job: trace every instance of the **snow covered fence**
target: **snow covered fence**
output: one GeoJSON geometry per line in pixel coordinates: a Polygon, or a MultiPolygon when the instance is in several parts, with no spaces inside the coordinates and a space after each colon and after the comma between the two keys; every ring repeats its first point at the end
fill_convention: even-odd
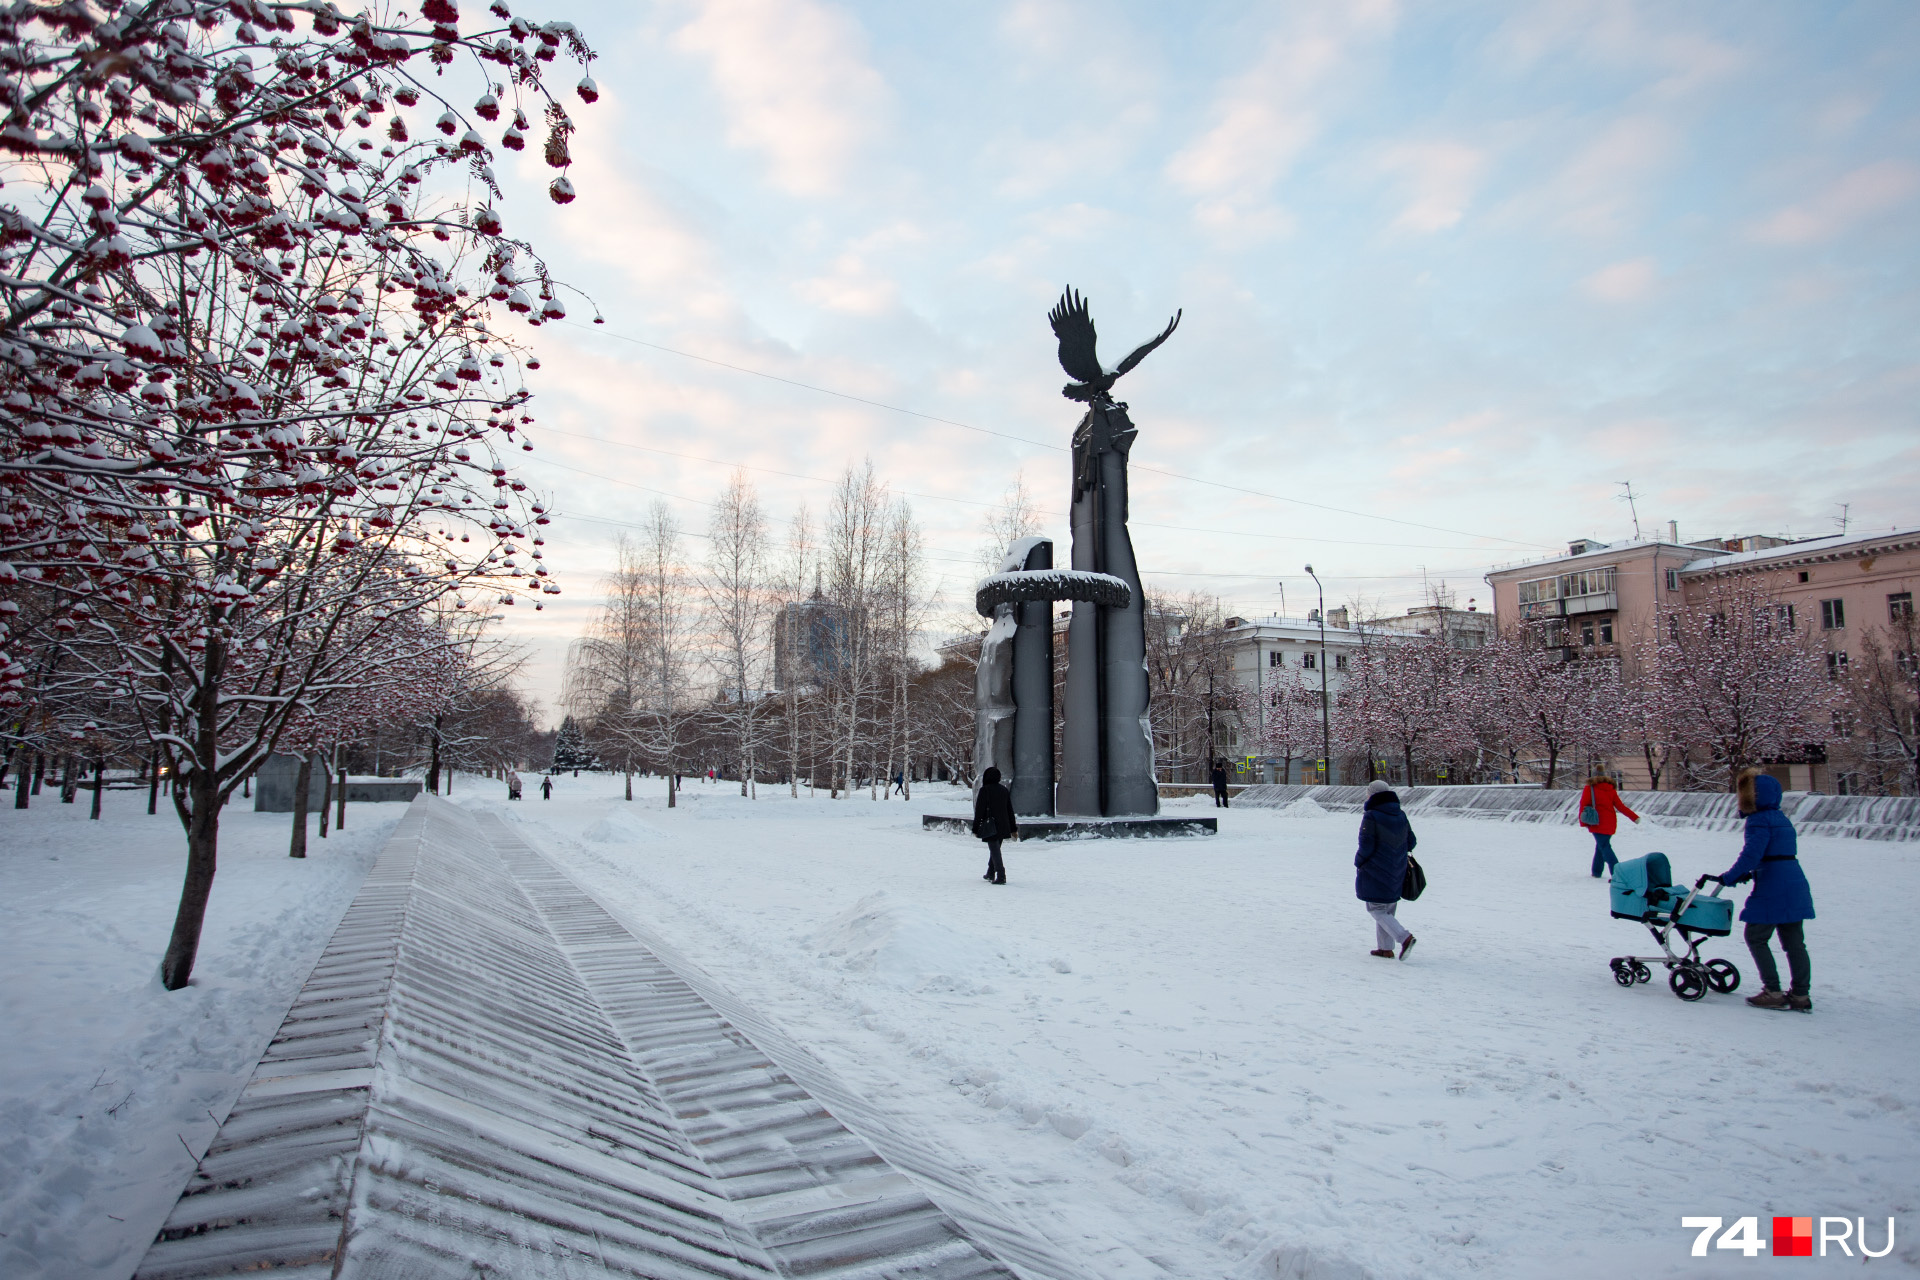
{"type": "MultiPolygon", "coordinates": [[[[1406,812],[1571,826],[1577,825],[1580,789],[1546,790],[1522,787],[1452,786],[1406,788],[1399,792],[1406,812]]],[[[1788,792],[1781,806],[1801,834],[1892,841],[1920,841],[1920,797],[1835,796],[1788,792]]],[[[1627,806],[1662,825],[1721,831],[1737,829],[1742,823],[1732,793],[1663,791],[1622,793],[1627,806]]],[[[1363,786],[1273,785],[1249,786],[1232,797],[1236,805],[1281,809],[1306,798],[1329,811],[1359,813],[1365,800],[1363,786]]]]}

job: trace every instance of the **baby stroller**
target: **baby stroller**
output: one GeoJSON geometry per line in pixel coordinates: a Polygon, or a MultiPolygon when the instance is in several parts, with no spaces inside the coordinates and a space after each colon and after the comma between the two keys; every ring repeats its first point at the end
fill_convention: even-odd
{"type": "Polygon", "coordinates": [[[1660,957],[1619,956],[1609,961],[1615,979],[1622,987],[1651,981],[1649,962],[1663,964],[1669,972],[1668,984],[1677,997],[1690,1001],[1702,999],[1709,988],[1723,994],[1735,992],[1741,980],[1737,967],[1725,958],[1702,961],[1697,953],[1702,940],[1731,934],[1733,901],[1719,897],[1722,886],[1714,877],[1702,876],[1690,891],[1673,886],[1668,857],[1656,852],[1616,865],[1611,885],[1612,916],[1644,923],[1665,953],[1660,957]],[[1716,880],[1712,894],[1703,896],[1700,891],[1709,879],[1716,880]],[[1685,949],[1677,954],[1671,940],[1677,933],[1685,949]]]}

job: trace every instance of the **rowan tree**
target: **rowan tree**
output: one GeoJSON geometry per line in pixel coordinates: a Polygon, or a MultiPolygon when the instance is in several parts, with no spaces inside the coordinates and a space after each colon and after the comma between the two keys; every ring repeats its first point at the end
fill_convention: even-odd
{"type": "MultiPolygon", "coordinates": [[[[95,679],[117,680],[180,780],[174,799],[190,843],[186,883],[161,975],[170,990],[188,981],[215,867],[219,811],[294,718],[379,677],[411,649],[407,619],[454,592],[484,592],[487,603],[551,593],[535,527],[547,518],[505,462],[528,418],[520,369],[538,365],[497,328],[496,306],[536,324],[565,315],[555,284],[529,244],[506,236],[485,126],[504,121],[498,145],[523,149],[533,116],[544,120],[553,200],[570,201],[567,112],[546,90],[547,66],[562,47],[585,66],[592,53],[569,23],[534,24],[493,4],[495,22],[463,32],[454,0],[426,0],[418,19],[368,12],[347,19],[326,0],[109,3],[0,11],[6,203],[0,210],[0,393],[8,428],[0,438],[0,590],[24,581],[58,600],[50,622],[24,634],[9,624],[0,656],[0,697],[17,701],[47,644],[89,653],[95,679]],[[479,96],[469,110],[447,97],[458,83],[479,96]]],[[[577,95],[598,97],[589,75],[577,95]]]]}

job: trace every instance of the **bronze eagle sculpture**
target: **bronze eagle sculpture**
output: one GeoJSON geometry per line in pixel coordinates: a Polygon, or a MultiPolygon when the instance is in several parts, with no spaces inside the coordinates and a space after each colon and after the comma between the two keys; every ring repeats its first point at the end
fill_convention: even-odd
{"type": "Polygon", "coordinates": [[[1063,370],[1077,381],[1063,388],[1062,393],[1068,399],[1091,403],[1110,402],[1110,389],[1117,380],[1132,369],[1172,334],[1179,324],[1183,311],[1179,311],[1159,335],[1137,348],[1111,371],[1104,370],[1097,356],[1097,336],[1086,299],[1070,286],[1057,305],[1049,313],[1049,320],[1059,343],[1058,357],[1063,370]]]}

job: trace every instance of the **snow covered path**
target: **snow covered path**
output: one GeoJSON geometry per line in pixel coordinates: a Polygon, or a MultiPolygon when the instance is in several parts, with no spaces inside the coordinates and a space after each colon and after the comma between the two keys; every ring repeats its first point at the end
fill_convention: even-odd
{"type": "MultiPolygon", "coordinates": [[[[1008,889],[984,885],[975,841],[920,832],[919,813],[958,808],[954,793],[880,804],[690,787],[680,808],[667,812],[647,782],[640,802],[621,803],[615,780],[562,778],[553,802],[475,803],[504,814],[617,914],[666,941],[821,1060],[901,1130],[917,1132],[1101,1275],[1401,1277],[1572,1275],[1737,1275],[1754,1265],[1735,1254],[1691,1260],[1683,1216],[1860,1215],[1920,1231],[1920,984],[1901,948],[1920,892],[1920,848],[1858,841],[1803,841],[1821,917],[1810,929],[1817,1012],[1811,1017],[1753,1012],[1736,995],[1683,1004],[1658,985],[1621,990],[1606,971],[1608,956],[1651,948],[1643,930],[1610,918],[1582,836],[1474,820],[1425,820],[1418,828],[1433,888],[1402,914],[1421,941],[1405,965],[1370,958],[1371,930],[1351,891],[1351,817],[1230,810],[1216,839],[1013,846],[1008,889]]],[[[1732,862],[1733,836],[1640,826],[1617,841],[1626,857],[1661,847],[1687,879],[1732,862]]],[[[1920,1272],[1920,1250],[1906,1232],[1882,1270],[1920,1272]]],[[[1757,983],[1737,937],[1707,947],[1741,965],[1748,995],[1757,983]]]]}
{"type": "Polygon", "coordinates": [[[186,838],[169,808],[148,817],[143,792],[108,792],[100,821],[88,821],[88,796],[68,806],[49,788],[24,812],[0,807],[0,955],[7,977],[0,999],[0,1276],[122,1280],[131,1274],[243,1083],[405,806],[351,806],[346,830],[311,842],[307,860],[288,859],[289,815],[257,814],[237,805],[222,817],[221,856],[193,980],[182,992],[165,993],[156,976],[175,913],[185,864],[186,838]]]}

